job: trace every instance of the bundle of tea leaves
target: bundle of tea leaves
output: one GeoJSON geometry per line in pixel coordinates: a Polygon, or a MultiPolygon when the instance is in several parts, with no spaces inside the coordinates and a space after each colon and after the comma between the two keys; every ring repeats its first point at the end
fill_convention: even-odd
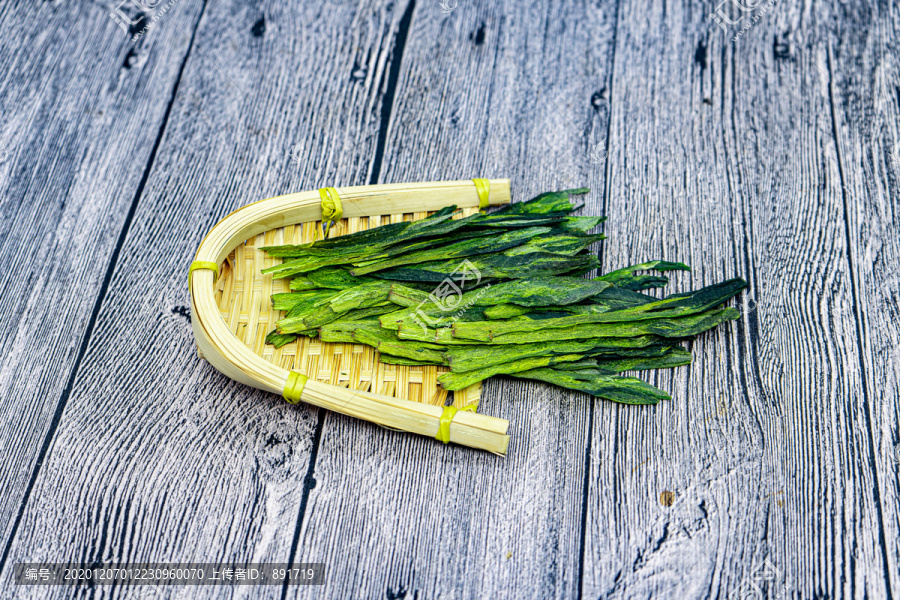
{"type": "Polygon", "coordinates": [[[591,233],[606,217],[574,216],[571,196],[586,193],[586,188],[545,193],[527,202],[511,204],[490,213],[459,218],[453,205],[418,221],[404,221],[302,245],[265,247],[265,251],[284,262],[263,271],[277,278],[291,277],[290,292],[272,296],[274,308],[286,312],[266,341],[278,348],[303,336],[319,336],[323,342],[354,342],[377,348],[381,362],[402,365],[443,365],[450,369],[437,379],[447,390],[459,390],[497,374],[542,381],[617,402],[632,404],[655,404],[669,394],[624,372],[676,367],[690,363],[691,355],[681,344],[725,321],[739,318],[738,310],[720,306],[748,286],[743,279],[732,279],[694,291],[658,298],[644,292],[667,285],[666,271],[689,270],[686,264],[659,260],[640,263],[587,279],[583,276],[599,267],[599,260],[590,248],[606,236],[591,233]]]}

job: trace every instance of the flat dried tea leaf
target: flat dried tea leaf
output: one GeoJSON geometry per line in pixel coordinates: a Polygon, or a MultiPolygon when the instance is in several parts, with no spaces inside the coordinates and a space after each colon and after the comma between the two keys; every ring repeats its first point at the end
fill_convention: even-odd
{"type": "Polygon", "coordinates": [[[419,342],[404,341],[390,338],[375,330],[361,329],[354,333],[354,341],[372,346],[384,353],[439,365],[445,364],[445,359],[442,352],[444,348],[438,345],[419,342]]]}
{"type": "Polygon", "coordinates": [[[301,336],[314,337],[318,334],[317,330],[312,330],[302,331],[291,334],[281,334],[276,330],[272,330],[266,337],[266,344],[271,344],[276,348],[280,348],[287,344],[294,342],[301,336]]]}
{"type": "Polygon", "coordinates": [[[601,223],[607,220],[607,217],[585,217],[579,216],[577,217],[567,217],[555,225],[555,226],[571,232],[575,232],[585,234],[601,223]]]}
{"type": "Polygon", "coordinates": [[[692,292],[657,298],[638,291],[668,284],[668,277],[644,271],[690,270],[683,262],[651,261],[612,271],[590,280],[578,277],[600,265],[588,248],[605,237],[601,234],[587,234],[606,218],[570,216],[576,208],[570,197],[587,189],[544,193],[526,202],[508,205],[492,212],[460,218],[452,206],[419,221],[405,221],[303,245],[266,248],[271,255],[288,259],[263,271],[275,277],[292,277],[292,293],[273,295],[273,306],[288,313],[266,340],[278,347],[303,335],[319,335],[323,342],[363,343],[377,349],[383,363],[412,366],[445,364],[451,370],[438,378],[447,390],[461,389],[498,373],[540,380],[622,403],[651,405],[670,396],[637,378],[617,376],[626,371],[676,367],[690,363],[690,352],[676,344],[740,315],[734,308],[715,309],[747,286],[743,280],[733,279],[692,292]]]}
{"type": "Polygon", "coordinates": [[[493,320],[474,324],[470,326],[464,323],[457,323],[453,325],[455,336],[473,339],[489,339],[493,336],[519,332],[528,332],[548,328],[565,328],[598,323],[629,323],[636,326],[650,319],[674,319],[700,313],[719,305],[734,296],[747,286],[746,282],[741,279],[733,279],[686,294],[673,295],[664,299],[634,307],[615,311],[593,312],[549,319],[513,319],[505,321],[493,320]],[[467,331],[478,331],[478,337],[472,338],[467,331]]]}
{"type": "Polygon", "coordinates": [[[357,252],[345,254],[340,253],[318,256],[305,256],[289,260],[282,263],[262,270],[262,274],[270,274],[276,279],[288,277],[303,273],[306,273],[327,267],[349,264],[354,260],[362,256],[364,253],[357,252]]]}
{"type": "Polygon", "coordinates": [[[453,391],[467,387],[495,375],[502,374],[510,374],[548,366],[563,362],[567,362],[580,360],[581,356],[577,354],[531,357],[494,365],[481,369],[459,373],[455,372],[445,373],[437,377],[443,388],[453,391]]]}
{"type": "MultiPolygon", "coordinates": [[[[462,228],[459,230],[453,231],[445,235],[421,238],[389,246],[380,252],[365,257],[353,264],[361,266],[403,254],[457,242],[462,240],[488,236],[496,236],[498,232],[493,229],[484,229],[462,228]]],[[[451,221],[456,224],[461,222],[465,223],[465,219],[451,221]]],[[[468,219],[476,217],[479,215],[471,215],[468,219]]]]}
{"type": "Polygon", "coordinates": [[[636,291],[630,290],[620,287],[613,286],[600,293],[590,299],[590,303],[599,305],[612,310],[617,310],[641,305],[659,300],[658,298],[636,291]]]}
{"type": "Polygon", "coordinates": [[[570,212],[575,208],[570,199],[570,195],[580,195],[589,192],[589,188],[579,188],[552,192],[545,192],[525,202],[513,203],[503,206],[492,214],[502,214],[506,215],[513,214],[537,214],[559,212],[570,212]]]}
{"type": "Polygon", "coordinates": [[[535,236],[549,232],[550,228],[542,227],[533,227],[520,230],[516,230],[489,237],[480,237],[468,239],[444,246],[405,254],[361,267],[355,267],[351,272],[355,277],[403,265],[411,264],[424,263],[431,261],[452,259],[502,251],[519,245],[535,236]]]}
{"type": "Polygon", "coordinates": [[[598,397],[620,403],[644,405],[649,404],[656,404],[661,400],[671,400],[669,394],[637,378],[603,375],[598,369],[582,371],[568,371],[560,369],[546,368],[541,368],[532,370],[516,372],[513,376],[523,378],[535,379],[570,389],[581,391],[598,397]]]}
{"type": "Polygon", "coordinates": [[[555,225],[563,223],[568,217],[565,213],[560,213],[553,215],[535,215],[523,216],[496,215],[494,214],[484,215],[476,224],[477,226],[497,229],[505,229],[525,228],[543,225],[555,225]]]}
{"type": "Polygon", "coordinates": [[[738,319],[741,314],[736,308],[712,310],[694,315],[668,319],[651,319],[633,322],[601,323],[589,323],[575,327],[571,325],[562,325],[558,327],[546,327],[547,320],[517,320],[510,322],[521,326],[515,332],[496,333],[490,328],[501,322],[493,321],[473,322],[469,323],[457,322],[451,327],[452,337],[496,344],[533,342],[542,341],[584,339],[598,337],[630,337],[651,334],[664,337],[679,338],[689,337],[701,333],[726,321],[738,319]]]}
{"type": "Polygon", "coordinates": [[[658,356],[650,357],[628,357],[604,358],[596,361],[596,366],[602,371],[611,374],[615,374],[627,371],[636,371],[652,369],[669,368],[691,364],[691,353],[684,348],[674,347],[658,356]]]}
{"type": "MultiPolygon", "coordinates": [[[[503,253],[477,256],[469,259],[470,269],[475,270],[484,278],[511,279],[549,276],[560,272],[564,273],[575,270],[589,270],[600,265],[598,260],[595,256],[583,255],[573,257],[541,252],[534,252],[524,255],[508,256],[503,253]]],[[[376,277],[401,281],[422,281],[441,282],[457,272],[460,266],[458,258],[449,260],[430,262],[414,266],[396,268],[378,272],[376,277]]]]}
{"type": "Polygon", "coordinates": [[[655,275],[636,275],[638,271],[654,270],[659,271],[684,270],[690,271],[690,267],[683,263],[660,261],[650,261],[616,270],[601,276],[600,278],[622,288],[634,290],[646,289],[665,286],[668,282],[668,277],[655,275]]]}
{"type": "Polygon", "coordinates": [[[298,307],[303,309],[314,306],[321,302],[325,302],[338,293],[333,290],[313,290],[311,291],[273,294],[272,297],[273,310],[290,311],[298,307]]]}
{"type": "MultiPolygon", "coordinates": [[[[373,278],[356,277],[350,274],[349,269],[338,267],[328,267],[313,271],[307,274],[305,278],[315,285],[320,288],[325,288],[342,290],[362,284],[377,281],[373,278]]],[[[304,277],[298,277],[292,280],[291,285],[293,290],[293,282],[304,277]]]]}
{"type": "Polygon", "coordinates": [[[354,343],[353,333],[361,329],[372,329],[379,330],[380,326],[377,319],[365,319],[356,321],[337,321],[321,326],[318,331],[321,342],[344,343],[354,343]]]}
{"type": "Polygon", "coordinates": [[[588,235],[575,235],[559,233],[544,236],[530,240],[524,245],[505,252],[506,256],[514,256],[527,254],[533,252],[545,252],[573,256],[585,249],[592,244],[605,238],[604,234],[588,235]]]}
{"type": "Polygon", "coordinates": [[[400,366],[426,366],[434,364],[427,361],[421,361],[403,357],[380,353],[379,358],[379,362],[386,364],[392,364],[400,366]]]}
{"type": "Polygon", "coordinates": [[[337,251],[358,251],[368,249],[374,246],[386,246],[419,234],[450,219],[456,211],[456,206],[448,206],[419,221],[404,221],[384,225],[349,234],[316,241],[311,243],[292,246],[269,246],[261,248],[271,256],[280,257],[301,257],[331,254],[337,251]]]}
{"type": "Polygon", "coordinates": [[[272,345],[276,348],[280,348],[289,343],[296,341],[298,334],[279,334],[276,329],[266,335],[265,343],[272,345]]]}
{"type": "Polygon", "coordinates": [[[453,372],[464,372],[531,357],[587,353],[594,349],[593,341],[573,342],[547,342],[541,343],[504,346],[492,346],[482,345],[449,347],[445,353],[447,363],[453,372]]]}
{"type": "Polygon", "coordinates": [[[575,314],[587,314],[605,312],[611,310],[607,306],[591,303],[593,304],[576,304],[557,306],[537,306],[533,307],[510,304],[503,304],[484,308],[484,314],[487,319],[496,320],[519,318],[535,319],[558,318],[575,314]]]}
{"type": "Polygon", "coordinates": [[[329,301],[329,305],[337,312],[343,312],[349,310],[370,307],[383,302],[387,302],[390,292],[391,287],[389,283],[377,280],[371,283],[367,283],[351,288],[342,291],[329,301]]]}
{"type": "Polygon", "coordinates": [[[279,333],[290,333],[303,329],[316,328],[339,319],[344,315],[352,311],[363,309],[379,309],[368,311],[365,316],[380,315],[393,310],[395,305],[388,301],[388,295],[390,291],[390,285],[378,280],[374,282],[341,291],[332,290],[333,294],[330,298],[318,302],[311,306],[296,306],[288,313],[287,318],[280,320],[276,323],[279,333]]]}
{"type": "Polygon", "coordinates": [[[290,290],[298,292],[312,290],[321,287],[306,277],[298,276],[293,278],[290,283],[290,290]]]}
{"type": "Polygon", "coordinates": [[[495,284],[482,291],[474,292],[464,296],[464,302],[470,297],[476,306],[488,306],[509,303],[529,307],[548,305],[567,305],[582,301],[597,295],[611,287],[610,283],[600,280],[587,280],[582,278],[558,276],[523,279],[495,284]]]}
{"type": "Polygon", "coordinates": [[[277,322],[279,329],[286,332],[299,328],[318,328],[338,320],[347,321],[355,321],[364,320],[383,315],[386,312],[392,310],[393,306],[389,303],[383,302],[370,307],[340,311],[336,311],[329,305],[318,307],[307,313],[277,322]]]}

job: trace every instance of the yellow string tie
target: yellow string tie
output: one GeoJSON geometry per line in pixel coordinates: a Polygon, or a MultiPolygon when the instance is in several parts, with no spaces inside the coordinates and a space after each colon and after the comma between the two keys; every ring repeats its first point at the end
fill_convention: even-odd
{"type": "Polygon", "coordinates": [[[290,371],[285,386],[283,396],[290,404],[298,404],[301,400],[301,396],[308,378],[307,376],[295,371],[290,371]]]}
{"type": "Polygon", "coordinates": [[[214,273],[214,281],[218,279],[219,273],[219,269],[217,264],[213,262],[207,261],[195,261],[190,264],[189,270],[189,283],[191,279],[191,274],[196,270],[212,270],[214,273]]]}
{"type": "Polygon", "coordinates": [[[440,423],[436,438],[445,444],[447,444],[450,440],[450,425],[458,410],[456,407],[450,406],[444,406],[442,414],[440,418],[440,423]]]}
{"type": "Polygon", "coordinates": [[[489,206],[489,198],[490,184],[488,179],[476,178],[472,180],[474,182],[479,198],[479,207],[482,212],[489,206]]]}
{"type": "Polygon", "coordinates": [[[318,189],[321,198],[322,214],[322,219],[325,226],[324,238],[327,238],[331,227],[338,221],[342,219],[343,215],[341,200],[336,189],[332,187],[327,187],[318,189]]]}
{"type": "Polygon", "coordinates": [[[478,406],[479,405],[477,401],[460,408],[459,410],[469,412],[477,412],[478,406]]]}

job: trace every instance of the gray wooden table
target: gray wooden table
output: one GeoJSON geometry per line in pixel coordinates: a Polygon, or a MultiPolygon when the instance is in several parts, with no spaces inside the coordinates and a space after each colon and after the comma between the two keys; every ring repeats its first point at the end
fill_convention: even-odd
{"type": "Polygon", "coordinates": [[[900,7],[891,1],[714,1],[472,2],[467,0],[267,2],[185,0],[124,2],[54,0],[0,3],[0,396],[0,598],[376,598],[417,600],[485,598],[900,598],[900,67],[900,7]],[[695,270],[670,284],[678,291],[739,275],[750,281],[741,319],[694,342],[694,365],[650,377],[674,398],[655,407],[623,407],[536,383],[494,378],[485,385],[483,412],[511,419],[511,442],[507,459],[387,430],[251,390],[224,378],[197,357],[189,322],[186,269],[203,234],[228,211],[257,199],[330,185],[473,178],[510,176],[515,199],[562,187],[591,186],[584,214],[609,214],[601,260],[608,269],[651,258],[687,261],[695,270]],[[63,561],[325,562],[327,583],[319,587],[25,587],[12,585],[16,563],[63,561]]]}

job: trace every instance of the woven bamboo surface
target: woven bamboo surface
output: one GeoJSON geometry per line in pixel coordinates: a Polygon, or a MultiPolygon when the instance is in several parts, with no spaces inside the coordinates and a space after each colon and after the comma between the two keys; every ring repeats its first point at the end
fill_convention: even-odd
{"type": "MultiPolygon", "coordinates": [[[[223,319],[238,339],[259,356],[286,369],[298,371],[321,382],[436,405],[445,405],[448,393],[437,383],[437,376],[450,370],[443,366],[402,366],[380,363],[378,351],[366,345],[345,343],[325,343],[316,338],[300,337],[297,341],[277,349],[264,343],[266,335],[275,328],[275,322],[284,317],[284,312],[272,310],[271,294],[289,292],[289,278],[277,279],[261,274],[262,269],[279,263],[280,259],[270,257],[258,248],[274,245],[307,243],[314,240],[321,222],[293,225],[268,231],[249,240],[235,249],[221,267],[221,275],[217,282],[216,300],[223,319]]],[[[336,225],[329,237],[351,233],[390,223],[426,218],[428,212],[345,219],[336,225]]],[[[479,403],[481,383],[454,392],[453,405],[459,408],[479,403]]],[[[477,209],[463,209],[456,218],[476,213],[477,209]]]]}

